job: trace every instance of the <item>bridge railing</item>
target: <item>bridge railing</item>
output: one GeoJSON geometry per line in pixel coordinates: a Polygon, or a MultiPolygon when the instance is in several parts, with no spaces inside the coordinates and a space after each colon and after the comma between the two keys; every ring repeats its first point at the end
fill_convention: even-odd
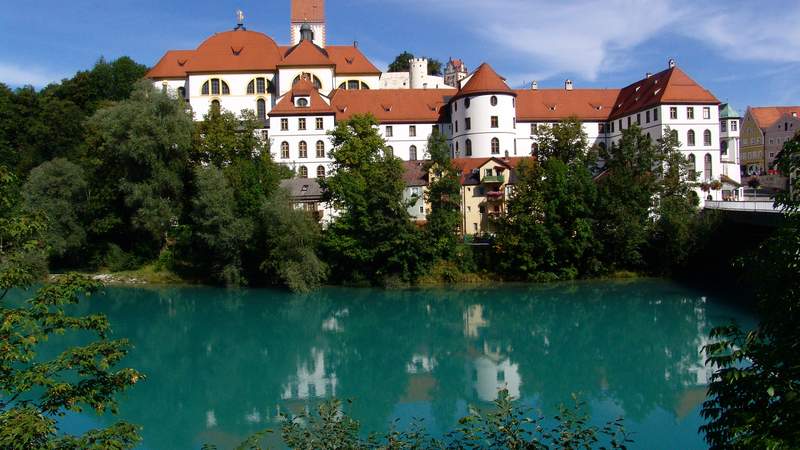
{"type": "Polygon", "coordinates": [[[773,200],[765,200],[761,201],[705,201],[705,208],[710,209],[733,211],[751,212],[780,213],[782,212],[780,208],[775,208],[773,200]]]}

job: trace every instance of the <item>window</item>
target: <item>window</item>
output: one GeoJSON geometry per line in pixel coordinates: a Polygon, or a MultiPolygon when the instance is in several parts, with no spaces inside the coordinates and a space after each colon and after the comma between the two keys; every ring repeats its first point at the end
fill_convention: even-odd
{"type": "Polygon", "coordinates": [[[306,119],[304,118],[299,118],[298,121],[298,130],[306,130],[306,119]]]}
{"type": "Polygon", "coordinates": [[[497,138],[492,138],[491,143],[491,153],[494,154],[499,154],[500,152],[500,146],[499,139],[497,138]]]}
{"type": "Polygon", "coordinates": [[[694,119],[694,108],[692,107],[687,107],[687,119],[694,119]]]}
{"type": "Polygon", "coordinates": [[[185,99],[186,97],[186,91],[185,87],[181,86],[182,87],[178,87],[177,90],[179,98],[185,99]]]}
{"type": "Polygon", "coordinates": [[[360,84],[358,80],[350,80],[347,82],[347,86],[348,90],[358,90],[360,86],[360,84]]]}
{"type": "Polygon", "coordinates": [[[653,121],[658,121],[658,109],[654,109],[653,112],[653,121]]]}
{"type": "Polygon", "coordinates": [[[730,127],[731,131],[737,131],[738,125],[737,121],[733,120],[732,122],[731,120],[730,127]]]}
{"type": "Polygon", "coordinates": [[[531,146],[531,156],[537,157],[536,156],[538,155],[539,147],[538,143],[533,143],[531,146]]]}
{"type": "Polygon", "coordinates": [[[722,121],[721,124],[721,132],[727,132],[727,121],[722,121]]]}
{"type": "Polygon", "coordinates": [[[650,111],[646,111],[646,123],[650,123],[651,119],[650,116],[650,111]]]}
{"type": "Polygon", "coordinates": [[[612,120],[612,122],[610,122],[610,132],[613,133],[615,132],[615,124],[612,120]]]}
{"type": "Polygon", "coordinates": [[[267,141],[269,140],[269,130],[262,130],[261,133],[262,140],[267,141]]]}
{"type": "Polygon", "coordinates": [[[630,128],[632,122],[632,118],[631,117],[627,117],[627,128],[630,128]]]}
{"type": "Polygon", "coordinates": [[[266,79],[262,77],[250,81],[247,87],[247,94],[263,94],[267,93],[267,84],[268,84],[266,79]]]}
{"type": "Polygon", "coordinates": [[[323,141],[321,140],[320,140],[316,142],[316,157],[319,158],[325,158],[325,146],[323,141]]]}
{"type": "Polygon", "coordinates": [[[305,108],[309,107],[309,101],[307,98],[303,97],[296,99],[296,106],[301,108],[305,108]]]}
{"type": "Polygon", "coordinates": [[[468,109],[470,107],[471,101],[469,97],[466,97],[464,101],[465,108],[468,109]]]}
{"type": "Polygon", "coordinates": [[[705,181],[709,181],[711,180],[713,175],[712,172],[712,157],[710,154],[706,154],[704,160],[704,177],[705,181]]]}
{"type": "Polygon", "coordinates": [[[416,126],[412,125],[410,126],[409,127],[409,136],[412,137],[416,137],[416,126]]]}
{"type": "Polygon", "coordinates": [[[258,99],[257,102],[257,118],[262,121],[266,121],[266,104],[264,99],[258,99]]]}
{"type": "Polygon", "coordinates": [[[729,144],[727,140],[721,142],[721,155],[727,155],[729,144]]]}
{"type": "Polygon", "coordinates": [[[640,125],[641,123],[641,114],[639,113],[637,113],[636,117],[636,121],[637,125],[640,125]]]}
{"type": "Polygon", "coordinates": [[[409,160],[412,161],[416,161],[417,159],[417,147],[413,145],[409,147],[409,160]]]}
{"type": "Polygon", "coordinates": [[[707,119],[706,120],[711,118],[710,107],[703,107],[703,119],[707,119]]]}
{"type": "Polygon", "coordinates": [[[288,118],[282,118],[281,121],[281,131],[288,131],[288,118]]]}
{"type": "Polygon", "coordinates": [[[300,141],[299,146],[299,158],[307,158],[308,156],[308,152],[307,143],[304,141],[300,141]]]}
{"type": "Polygon", "coordinates": [[[622,132],[623,128],[623,122],[621,118],[618,122],[618,127],[620,132],[622,132]]]}
{"type": "Polygon", "coordinates": [[[496,96],[492,96],[490,100],[490,102],[492,106],[496,106],[498,104],[498,100],[496,96]]]}
{"type": "Polygon", "coordinates": [[[369,86],[365,83],[358,80],[350,80],[341,83],[338,88],[344,90],[369,90],[369,86]]]}
{"type": "Polygon", "coordinates": [[[385,156],[388,157],[392,157],[394,153],[393,147],[391,146],[387,146],[385,150],[385,156]]]}
{"type": "Polygon", "coordinates": [[[288,142],[285,141],[281,143],[281,159],[289,159],[289,146],[288,142]]]}
{"type": "Polygon", "coordinates": [[[472,156],[472,143],[470,139],[467,139],[465,142],[465,152],[466,156],[472,156]]]}
{"type": "Polygon", "coordinates": [[[492,175],[493,177],[493,170],[491,168],[487,168],[486,170],[485,168],[485,176],[491,177],[492,175]]]}
{"type": "Polygon", "coordinates": [[[491,116],[491,128],[497,128],[499,127],[499,123],[498,116],[491,116]]]}
{"type": "Polygon", "coordinates": [[[212,100],[211,105],[211,109],[217,111],[218,113],[221,108],[221,105],[219,101],[220,100],[212,100]]]}
{"type": "Polygon", "coordinates": [[[704,133],[704,146],[711,146],[712,144],[712,134],[710,130],[705,130],[704,133]]]}
{"type": "Polygon", "coordinates": [[[322,85],[319,78],[309,73],[302,73],[296,77],[293,81],[293,85],[300,81],[301,78],[309,81],[313,84],[316,89],[321,89],[322,85]]]}
{"type": "Polygon", "coordinates": [[[516,118],[514,118],[516,117],[512,118],[512,125],[513,129],[516,129],[516,118]]]}
{"type": "Polygon", "coordinates": [[[220,95],[220,80],[218,79],[212,79],[211,82],[211,91],[212,95],[220,95]]]}
{"type": "Polygon", "coordinates": [[[209,83],[207,80],[202,86],[201,91],[201,95],[209,95],[209,83]]]}
{"type": "Polygon", "coordinates": [[[456,154],[459,154],[460,152],[459,143],[460,142],[456,141],[455,146],[455,150],[456,154]]]}
{"type": "Polygon", "coordinates": [[[326,175],[326,171],[324,166],[321,165],[317,167],[317,178],[320,179],[324,179],[326,175]]]}
{"type": "Polygon", "coordinates": [[[677,119],[678,117],[678,108],[676,107],[670,107],[670,119],[677,119]]]}
{"type": "Polygon", "coordinates": [[[298,171],[300,179],[301,178],[308,178],[308,170],[306,166],[300,166],[298,171]]]}
{"type": "Polygon", "coordinates": [[[605,124],[603,123],[598,123],[598,133],[600,134],[604,134],[605,132],[605,124]]]}
{"type": "Polygon", "coordinates": [[[537,124],[533,123],[531,125],[531,129],[530,134],[532,135],[536,135],[538,131],[538,129],[537,124]]]}
{"type": "Polygon", "coordinates": [[[456,119],[454,122],[454,131],[457,133],[459,131],[458,122],[456,119]]]}
{"type": "Polygon", "coordinates": [[[695,134],[694,130],[689,130],[687,134],[687,145],[690,146],[695,146],[695,134]]]}
{"type": "Polygon", "coordinates": [[[688,177],[690,181],[692,181],[696,180],[696,160],[694,155],[690,154],[687,159],[688,163],[688,177]]]}
{"type": "Polygon", "coordinates": [[[465,121],[465,130],[471,130],[471,118],[466,118],[465,121]]]}
{"type": "Polygon", "coordinates": [[[386,137],[393,137],[393,127],[391,126],[386,126],[386,137]]]}
{"type": "Polygon", "coordinates": [[[316,118],[315,121],[316,128],[317,130],[321,130],[325,127],[324,126],[323,118],[316,118]]]}

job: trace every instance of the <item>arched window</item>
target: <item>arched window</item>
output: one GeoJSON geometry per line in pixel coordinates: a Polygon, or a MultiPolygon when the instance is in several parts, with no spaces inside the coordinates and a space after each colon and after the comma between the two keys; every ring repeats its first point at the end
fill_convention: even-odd
{"type": "Polygon", "coordinates": [[[413,145],[411,145],[409,149],[409,160],[412,161],[416,161],[417,159],[417,147],[413,145]]]}
{"type": "Polygon", "coordinates": [[[727,155],[729,144],[727,140],[725,140],[721,142],[721,154],[723,155],[727,155]]]}
{"type": "Polygon", "coordinates": [[[299,144],[299,158],[307,158],[308,156],[308,152],[307,143],[304,141],[300,141],[299,144]]]}
{"type": "Polygon", "coordinates": [[[690,181],[695,181],[696,179],[696,160],[695,155],[691,154],[687,157],[688,163],[688,177],[690,181]]]}
{"type": "Polygon", "coordinates": [[[348,80],[341,83],[338,87],[338,89],[347,90],[370,90],[369,86],[365,83],[361,81],[357,80],[348,80]]]}
{"type": "Polygon", "coordinates": [[[266,121],[266,103],[264,99],[258,99],[257,102],[257,117],[259,120],[266,121]]]}
{"type": "Polygon", "coordinates": [[[538,143],[533,142],[531,146],[531,156],[538,156],[539,148],[539,147],[538,143]]]}
{"type": "Polygon", "coordinates": [[[465,155],[469,157],[470,156],[472,156],[472,143],[470,139],[467,139],[465,142],[465,155]]]}
{"type": "Polygon", "coordinates": [[[272,86],[272,82],[263,77],[260,77],[250,81],[247,87],[247,94],[264,94],[273,92],[272,86]]]}
{"type": "Polygon", "coordinates": [[[491,143],[491,153],[494,154],[499,154],[500,152],[500,146],[499,139],[497,138],[492,138],[491,143]]]}
{"type": "Polygon", "coordinates": [[[490,102],[492,106],[496,106],[498,104],[498,100],[496,96],[492,96],[490,99],[490,102]]]}
{"type": "Polygon", "coordinates": [[[201,91],[201,95],[209,95],[209,81],[206,81],[202,86],[201,91]]]}
{"type": "Polygon", "coordinates": [[[308,170],[306,166],[300,166],[298,172],[300,178],[308,178],[308,170]]]}
{"type": "Polygon", "coordinates": [[[325,158],[325,150],[324,141],[320,140],[316,142],[316,157],[319,158],[325,158]]]}
{"type": "Polygon", "coordinates": [[[704,146],[711,146],[712,144],[712,135],[710,130],[705,130],[704,133],[704,146]]]}
{"type": "Polygon", "coordinates": [[[211,105],[212,112],[213,111],[219,112],[221,108],[221,105],[219,101],[217,100],[212,100],[211,105]]]}
{"type": "Polygon", "coordinates": [[[309,81],[318,89],[322,88],[321,80],[316,76],[312,74],[304,72],[297,76],[293,81],[293,85],[300,81],[301,78],[309,81]]]}
{"type": "Polygon", "coordinates": [[[467,109],[469,108],[471,103],[471,100],[468,96],[464,101],[465,108],[467,109]]]}
{"type": "Polygon", "coordinates": [[[289,159],[289,146],[288,142],[285,141],[281,143],[281,159],[289,159]]]}
{"type": "Polygon", "coordinates": [[[671,130],[670,133],[671,136],[674,141],[679,145],[678,140],[679,142],[679,138],[678,131],[676,130],[671,130]]]}
{"type": "Polygon", "coordinates": [[[178,87],[177,90],[179,98],[184,99],[186,98],[186,91],[185,87],[181,86],[182,87],[178,87]]]}
{"type": "Polygon", "coordinates": [[[709,181],[711,180],[713,176],[712,169],[712,158],[711,154],[706,154],[704,160],[704,177],[705,181],[709,181]]]}
{"type": "Polygon", "coordinates": [[[222,95],[228,95],[230,94],[230,90],[228,85],[226,82],[222,81],[221,83],[222,87],[222,95]]]}
{"type": "Polygon", "coordinates": [[[687,145],[690,146],[695,146],[695,134],[694,130],[689,130],[687,134],[687,145]]]}
{"type": "Polygon", "coordinates": [[[317,167],[317,178],[320,179],[324,179],[326,174],[325,167],[321,165],[317,167]]]}
{"type": "Polygon", "coordinates": [[[225,95],[230,95],[230,90],[228,84],[224,81],[217,78],[212,78],[204,83],[201,88],[201,95],[206,95],[225,95]]]}

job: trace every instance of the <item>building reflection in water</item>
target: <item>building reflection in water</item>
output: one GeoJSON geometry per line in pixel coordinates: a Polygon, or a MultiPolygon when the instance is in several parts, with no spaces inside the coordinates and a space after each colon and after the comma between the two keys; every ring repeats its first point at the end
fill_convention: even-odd
{"type": "Polygon", "coordinates": [[[282,386],[283,392],[281,395],[281,400],[304,400],[318,398],[327,398],[336,396],[336,388],[338,381],[335,373],[326,373],[325,356],[325,352],[313,347],[311,350],[311,361],[298,362],[297,371],[295,375],[291,377],[290,381],[282,386]]]}

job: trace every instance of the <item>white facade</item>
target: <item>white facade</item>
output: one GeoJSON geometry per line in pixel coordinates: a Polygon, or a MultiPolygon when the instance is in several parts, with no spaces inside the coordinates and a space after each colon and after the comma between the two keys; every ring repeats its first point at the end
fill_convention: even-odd
{"type": "Polygon", "coordinates": [[[275,83],[274,74],[268,73],[221,73],[219,74],[193,74],[188,77],[186,88],[187,98],[193,111],[195,120],[202,120],[209,110],[214,101],[219,102],[221,108],[228,111],[239,113],[244,110],[256,110],[258,99],[265,99],[267,112],[276,104],[275,96],[266,92],[262,94],[247,94],[247,86],[257,78],[263,78],[270,83],[275,83]],[[212,80],[219,80],[220,90],[218,94],[214,93],[211,86],[212,80]],[[209,85],[209,90],[207,94],[203,94],[203,87],[207,81],[209,85]],[[229,93],[225,95],[224,86],[228,87],[229,93]]]}
{"type": "Polygon", "coordinates": [[[333,114],[325,115],[293,116],[271,116],[269,133],[270,141],[270,151],[275,161],[288,166],[298,175],[304,172],[308,175],[305,178],[317,178],[318,173],[326,175],[330,173],[332,161],[329,156],[331,148],[331,138],[325,133],[335,127],[333,114]],[[322,128],[317,128],[319,118],[322,122],[322,128]],[[305,130],[301,129],[302,122],[305,122],[305,130]],[[324,172],[320,172],[320,167],[324,168],[324,172]],[[303,154],[303,146],[306,146],[303,154]]]}
{"type": "Polygon", "coordinates": [[[494,156],[512,156],[517,153],[516,110],[516,99],[514,95],[503,93],[469,96],[455,99],[450,105],[451,110],[454,150],[455,157],[465,157],[486,158],[494,156]]]}

